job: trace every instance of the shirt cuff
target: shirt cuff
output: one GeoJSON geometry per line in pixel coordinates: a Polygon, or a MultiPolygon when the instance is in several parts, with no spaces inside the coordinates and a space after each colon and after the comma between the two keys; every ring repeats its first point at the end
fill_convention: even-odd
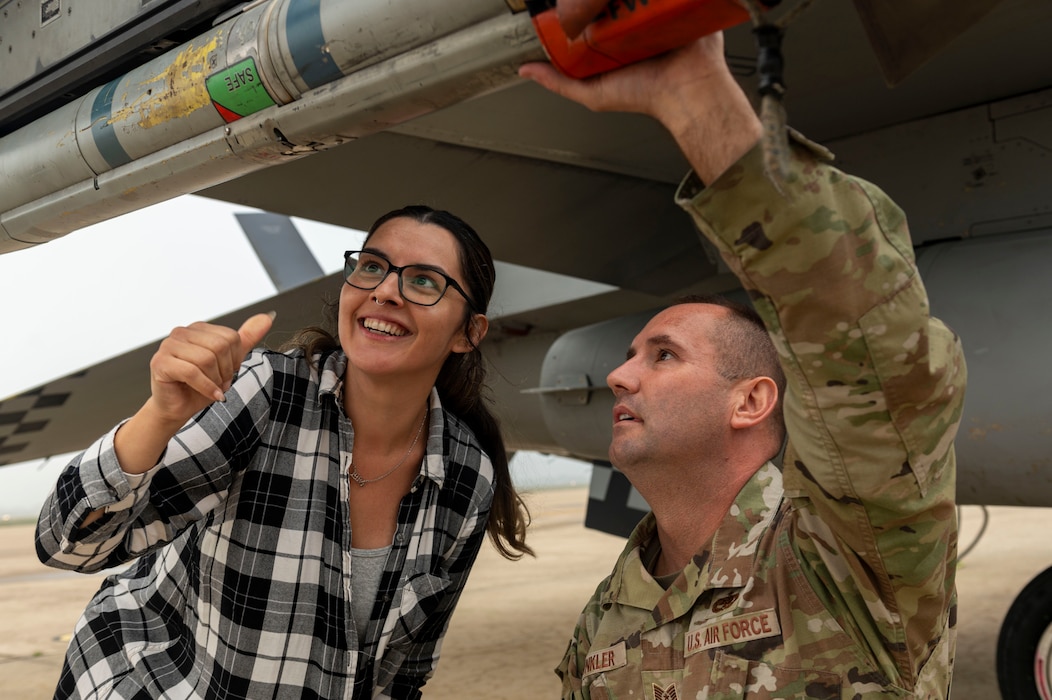
{"type": "MultiPolygon", "coordinates": [[[[681,181],[675,195],[675,202],[689,213],[700,210],[708,199],[702,200],[698,198],[704,194],[712,197],[715,192],[731,191],[748,187],[756,177],[766,178],[763,167],[763,141],[761,140],[731,166],[714,182],[708,188],[693,170],[689,171],[681,181]]],[[[791,173],[803,161],[820,161],[831,162],[836,158],[830,150],[806,137],[794,129],[788,128],[787,133],[790,144],[790,169],[791,173]]]]}
{"type": "Polygon", "coordinates": [[[147,488],[155,473],[159,470],[163,455],[153,467],[141,474],[131,474],[124,472],[121,468],[115,452],[114,439],[117,431],[127,420],[121,422],[102,437],[85,455],[81,465],[81,473],[82,483],[89,506],[93,509],[105,508],[107,512],[120,510],[128,507],[137,500],[137,496],[147,488]],[[97,468],[84,468],[93,463],[97,468]]]}

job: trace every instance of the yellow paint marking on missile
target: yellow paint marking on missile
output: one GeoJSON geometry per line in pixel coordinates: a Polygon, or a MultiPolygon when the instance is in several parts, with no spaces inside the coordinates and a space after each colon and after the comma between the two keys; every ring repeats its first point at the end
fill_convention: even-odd
{"type": "Polygon", "coordinates": [[[187,116],[199,109],[211,106],[211,99],[206,88],[206,76],[215,70],[209,66],[209,55],[216,51],[222,34],[222,29],[214,34],[202,45],[197,46],[193,40],[177,53],[160,74],[139,83],[141,93],[132,102],[114,110],[109,119],[109,124],[138,118],[138,127],[147,129],[187,116]]]}

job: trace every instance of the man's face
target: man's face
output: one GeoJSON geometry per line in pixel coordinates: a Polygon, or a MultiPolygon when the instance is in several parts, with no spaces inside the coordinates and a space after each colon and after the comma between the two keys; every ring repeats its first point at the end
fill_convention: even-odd
{"type": "Polygon", "coordinates": [[[668,464],[696,460],[702,456],[707,459],[719,459],[730,431],[732,383],[716,373],[717,348],[712,342],[714,324],[731,312],[716,305],[691,303],[674,306],[656,315],[632,341],[626,362],[607,375],[607,383],[614,392],[613,433],[609,454],[612,463],[620,469],[629,470],[637,466],[668,464]]]}

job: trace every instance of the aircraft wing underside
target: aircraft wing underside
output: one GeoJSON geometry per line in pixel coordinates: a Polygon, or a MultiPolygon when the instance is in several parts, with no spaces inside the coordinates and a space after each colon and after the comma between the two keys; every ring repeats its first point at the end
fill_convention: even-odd
{"type": "MultiPolygon", "coordinates": [[[[325,150],[244,174],[198,191],[204,196],[355,229],[366,228],[380,213],[415,201],[446,208],[469,220],[488,241],[497,260],[608,285],[608,292],[499,315],[485,349],[496,367],[496,387],[512,446],[599,460],[610,417],[603,415],[604,378],[646,313],[689,291],[726,291],[737,286],[712,250],[702,245],[689,218],[671,200],[687,166],[663,130],[643,116],[595,114],[514,79],[510,85],[325,150]],[[577,354],[585,358],[600,340],[613,350],[581,368],[554,361],[551,349],[558,339],[578,337],[577,354]],[[538,400],[561,415],[588,405],[588,421],[539,416],[538,400]],[[609,334],[602,323],[629,318],[609,334]]],[[[1020,456],[1017,448],[1043,429],[1033,417],[1004,408],[1005,382],[1024,375],[1014,354],[997,350],[1038,346],[1052,326],[1041,275],[1004,275],[1000,287],[981,288],[993,260],[1009,271],[1045,258],[1052,218],[1046,199],[1052,184],[1046,161],[1052,154],[1052,64],[1043,53],[1052,24],[1052,5],[1042,0],[1003,0],[994,11],[893,89],[888,90],[850,3],[819,2],[788,30],[785,46],[789,123],[832,148],[846,169],[878,183],[908,212],[915,242],[929,261],[933,309],[961,328],[971,367],[1001,359],[990,373],[974,373],[960,463],[982,478],[968,484],[965,499],[1008,503],[1031,497],[1052,504],[1052,496],[1020,485],[1045,453],[1037,446],[1020,456]],[[1009,334],[1000,320],[977,323],[976,307],[1021,307],[1019,299],[1028,303],[1009,334]],[[1011,445],[1015,482],[997,460],[998,435],[1011,445]],[[946,250],[970,239],[979,244],[946,250]],[[993,385],[984,401],[983,380],[993,385]]],[[[0,403],[0,464],[77,449],[135,409],[147,389],[148,346],[0,403]]],[[[321,297],[339,286],[339,278],[331,275],[219,319],[236,325],[249,311],[277,309],[280,334],[316,321],[321,297]]],[[[751,90],[756,54],[747,26],[727,31],[727,51],[736,74],[751,90]]]]}

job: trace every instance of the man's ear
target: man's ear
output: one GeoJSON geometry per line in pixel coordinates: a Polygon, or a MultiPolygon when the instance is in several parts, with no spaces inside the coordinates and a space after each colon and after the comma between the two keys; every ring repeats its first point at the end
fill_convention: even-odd
{"type": "Polygon", "coordinates": [[[757,377],[739,382],[736,388],[735,401],[731,418],[731,427],[737,429],[751,428],[764,422],[774,411],[778,401],[778,389],[776,384],[770,377],[757,377]]]}
{"type": "Polygon", "coordinates": [[[465,353],[469,352],[480,344],[488,332],[489,325],[488,318],[483,314],[474,314],[468,324],[468,334],[462,334],[453,347],[453,352],[461,353],[465,353]]]}

